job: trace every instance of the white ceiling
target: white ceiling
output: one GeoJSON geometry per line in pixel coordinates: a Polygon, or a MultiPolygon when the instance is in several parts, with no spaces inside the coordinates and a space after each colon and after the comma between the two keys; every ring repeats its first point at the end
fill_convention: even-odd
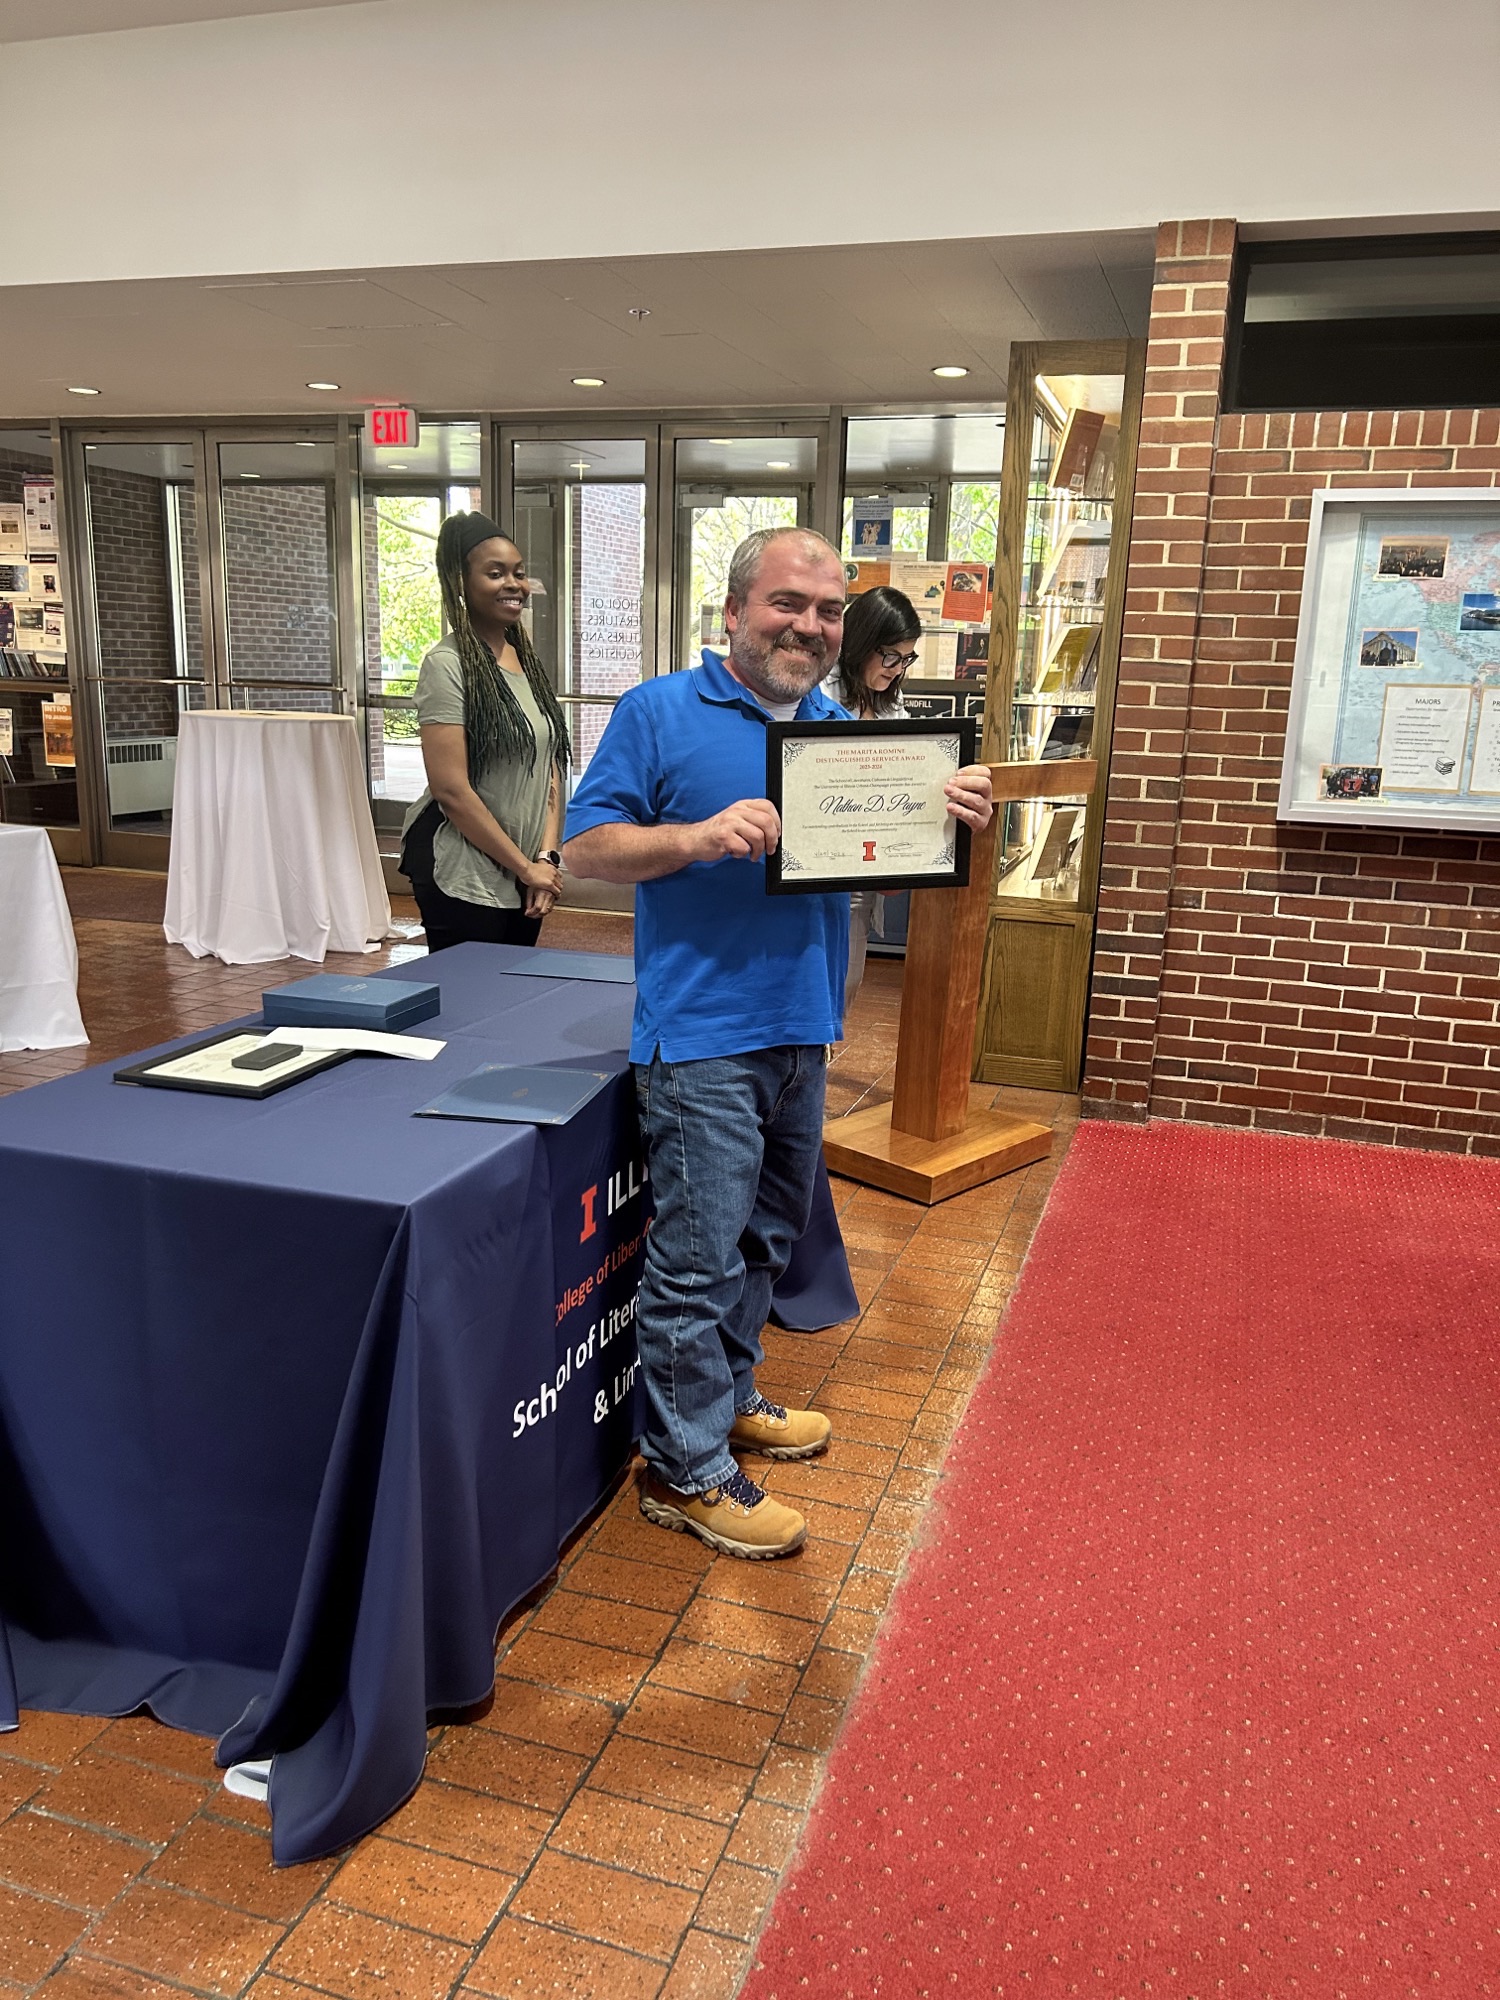
{"type": "Polygon", "coordinates": [[[0,287],[0,417],[312,414],[387,402],[434,411],[631,409],[1003,400],[1011,341],[1144,334],[1152,268],[1152,231],[1093,234],[298,274],[0,287]],[[932,367],[955,362],[971,371],[961,382],[934,380],[932,367]],[[603,376],[604,390],[574,389],[573,375],[603,376]],[[307,390],[311,379],[338,382],[332,395],[307,390]],[[70,396],[71,385],[98,387],[98,397],[70,396]]]}
{"type": "Polygon", "coordinates": [[[204,21],[313,10],[317,8],[358,4],[360,0],[44,0],[0,0],[0,43],[56,39],[71,36],[204,21]]]}

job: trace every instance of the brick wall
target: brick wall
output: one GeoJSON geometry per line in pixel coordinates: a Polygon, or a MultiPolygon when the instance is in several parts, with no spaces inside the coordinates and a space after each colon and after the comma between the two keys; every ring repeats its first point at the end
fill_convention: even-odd
{"type": "Polygon", "coordinates": [[[1159,242],[1104,851],[1084,1098],[1092,1115],[1166,1117],[1500,1155],[1500,839],[1277,824],[1275,816],[1312,491],[1324,486],[1500,486],[1500,410],[1222,415],[1218,400],[1233,225],[1203,222],[1166,225],[1159,242]]]}
{"type": "Polygon", "coordinates": [[[227,484],[223,490],[224,551],[232,674],[236,682],[263,678],[301,684],[294,688],[252,687],[245,691],[244,705],[261,708],[329,710],[333,704],[327,690],[335,674],[335,611],[328,551],[328,500],[324,485],[252,484],[227,484]]]}
{"type": "MultiPolygon", "coordinates": [[[[157,478],[94,465],[89,470],[88,485],[95,597],[102,672],[105,679],[172,676],[176,669],[166,524],[166,487],[157,478]]],[[[105,690],[106,727],[110,737],[176,734],[178,707],[174,689],[143,686],[111,686],[105,690]]],[[[196,556],[191,563],[196,586],[196,556]]]]}
{"type": "Polygon", "coordinates": [[[34,455],[8,447],[0,447],[0,498],[18,503],[23,497],[24,478],[36,476],[52,477],[53,465],[49,449],[34,455]]]}

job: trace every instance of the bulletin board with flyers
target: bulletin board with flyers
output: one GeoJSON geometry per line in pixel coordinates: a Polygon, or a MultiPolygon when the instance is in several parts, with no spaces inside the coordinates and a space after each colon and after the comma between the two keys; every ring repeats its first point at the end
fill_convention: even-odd
{"type": "Polygon", "coordinates": [[[879,586],[893,587],[909,597],[922,623],[921,638],[914,644],[919,658],[908,675],[911,680],[965,681],[983,683],[989,651],[989,623],[993,586],[993,564],[968,561],[931,561],[897,553],[883,559],[853,559],[845,565],[850,599],[879,586]]]}
{"type": "Polygon", "coordinates": [[[74,826],[77,822],[73,716],[67,676],[67,644],[54,479],[39,458],[37,472],[0,471],[0,821],[74,826]]]}
{"type": "Polygon", "coordinates": [[[1277,817],[1296,822],[1500,832],[1500,495],[1488,488],[1416,491],[1402,488],[1314,492],[1277,817]]]}

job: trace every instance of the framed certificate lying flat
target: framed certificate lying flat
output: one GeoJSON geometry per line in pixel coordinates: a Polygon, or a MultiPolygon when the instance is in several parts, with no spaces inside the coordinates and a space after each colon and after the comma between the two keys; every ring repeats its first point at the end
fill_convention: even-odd
{"type": "Polygon", "coordinates": [[[772,723],[768,726],[767,795],[782,819],[781,842],[766,864],[767,891],[774,894],[964,886],[969,879],[970,829],[948,814],[944,784],[975,757],[975,722],[953,717],[870,722],[772,723]]]}
{"type": "Polygon", "coordinates": [[[348,1060],[353,1051],[298,1046],[293,1043],[269,1040],[266,1029],[224,1031],[171,1053],[115,1070],[113,1081],[261,1100],[308,1076],[348,1060]]]}

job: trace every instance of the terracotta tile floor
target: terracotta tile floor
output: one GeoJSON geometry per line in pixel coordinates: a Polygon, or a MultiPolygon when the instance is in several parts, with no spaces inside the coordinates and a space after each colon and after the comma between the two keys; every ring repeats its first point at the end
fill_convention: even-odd
{"type": "MultiPolygon", "coordinates": [[[[427,1774],[413,1798],[380,1832],[334,1860],[279,1872],[270,1867],[266,1811],[221,1789],[207,1743],[136,1716],[114,1721],[33,1714],[0,1742],[0,2000],[156,2000],[187,1993],[223,2000],[447,2000],[447,1996],[569,1996],[569,2000],[725,2000],[735,1993],[942,1463],[1076,1119],[1076,1100],[1042,1093],[996,1092],[1058,1130],[1052,1159],[931,1211],[837,1180],[834,1187],[863,1311],[856,1321],[810,1336],[768,1331],[765,1388],[832,1413],[836,1442],[825,1460],[753,1471],[807,1512],[812,1536],[799,1556],[779,1565],[739,1564],[642,1522],[630,1478],[500,1635],[495,1697],[482,1714],[432,1730],[427,1774]]],[[[99,871],[67,874],[77,918],[88,1050],[0,1057],[3,1092],[255,1009],[263,986],[297,968],[226,968],[163,943],[156,882],[99,871]]],[[[874,959],[829,1080],[835,1114],[888,1095],[900,991],[899,967],[874,959]]],[[[560,912],[546,941],[575,948],[628,949],[626,920],[560,912]]],[[[397,908],[404,935],[377,957],[329,960],[330,968],[366,969],[421,950],[412,906],[397,908]]]]}

